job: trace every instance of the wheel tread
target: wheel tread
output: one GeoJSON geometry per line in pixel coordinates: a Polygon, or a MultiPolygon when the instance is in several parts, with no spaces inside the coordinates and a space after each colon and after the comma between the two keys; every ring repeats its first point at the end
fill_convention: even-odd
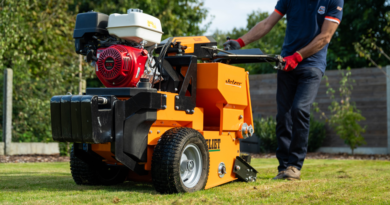
{"type": "MultiPolygon", "coordinates": [[[[179,188],[182,186],[178,186],[181,182],[180,178],[174,176],[180,175],[178,166],[174,166],[174,163],[180,160],[181,154],[181,149],[186,142],[186,138],[189,134],[194,133],[201,135],[199,132],[190,128],[182,128],[174,128],[169,130],[163,134],[154,150],[154,153],[152,159],[152,174],[153,184],[157,192],[165,194],[177,193],[181,192],[185,192],[185,190],[179,188]]],[[[207,144],[202,136],[202,142],[207,149],[207,144]]],[[[208,158],[207,171],[209,167],[209,160],[208,158]]],[[[206,183],[208,177],[206,175],[206,183]]],[[[207,151],[207,158],[209,156],[207,151]]],[[[207,173],[208,176],[208,170],[207,173]]]]}
{"type": "Polygon", "coordinates": [[[70,163],[70,168],[73,179],[77,185],[99,185],[99,182],[98,177],[96,173],[90,166],[79,159],[74,155],[74,150],[73,146],[71,150],[70,163]]]}
{"type": "Polygon", "coordinates": [[[70,162],[70,166],[71,174],[73,179],[77,185],[112,185],[119,184],[124,182],[129,171],[126,167],[119,168],[117,172],[113,175],[105,175],[107,176],[111,176],[111,178],[103,178],[100,170],[101,166],[100,165],[94,166],[87,164],[78,158],[74,154],[74,147],[72,147],[71,152],[70,162]]]}

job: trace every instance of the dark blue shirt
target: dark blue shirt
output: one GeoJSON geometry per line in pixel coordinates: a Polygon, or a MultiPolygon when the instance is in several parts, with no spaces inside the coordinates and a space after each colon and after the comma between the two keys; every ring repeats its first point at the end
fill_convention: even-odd
{"type": "MultiPolygon", "coordinates": [[[[344,0],[279,0],[274,11],[283,16],[287,15],[287,29],[281,55],[284,57],[289,56],[308,45],[315,37],[321,33],[322,26],[325,20],[331,21],[340,24],[343,12],[344,0]]],[[[324,74],[326,67],[326,59],[328,43],[324,48],[315,54],[305,59],[296,68],[313,67],[319,68],[324,74]]]]}

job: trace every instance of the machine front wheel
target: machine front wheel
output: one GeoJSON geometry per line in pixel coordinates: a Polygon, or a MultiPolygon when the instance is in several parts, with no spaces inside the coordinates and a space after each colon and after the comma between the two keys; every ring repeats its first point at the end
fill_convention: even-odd
{"type": "Polygon", "coordinates": [[[92,166],[84,162],[78,158],[74,154],[74,147],[72,146],[71,150],[70,163],[71,173],[74,180],[77,185],[113,185],[123,183],[128,175],[129,171],[126,167],[120,166],[116,166],[100,165],[92,166]]]}
{"type": "Polygon", "coordinates": [[[173,128],[163,134],[154,150],[152,161],[152,176],[153,184],[156,190],[157,191],[164,194],[177,193],[193,192],[204,189],[207,182],[209,170],[209,157],[208,148],[205,140],[199,132],[190,128],[173,128]]]}

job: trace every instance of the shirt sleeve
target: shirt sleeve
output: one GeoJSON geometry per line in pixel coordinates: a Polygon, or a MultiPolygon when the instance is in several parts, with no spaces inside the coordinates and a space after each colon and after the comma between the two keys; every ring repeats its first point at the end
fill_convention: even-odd
{"type": "Polygon", "coordinates": [[[330,4],[327,12],[325,18],[325,20],[331,21],[340,24],[340,23],[342,19],[343,12],[344,0],[333,0],[331,4],[330,4]]]}
{"type": "Polygon", "coordinates": [[[281,15],[282,16],[284,16],[287,12],[287,7],[288,3],[287,1],[289,0],[278,0],[277,4],[275,8],[275,12],[281,15]]]}

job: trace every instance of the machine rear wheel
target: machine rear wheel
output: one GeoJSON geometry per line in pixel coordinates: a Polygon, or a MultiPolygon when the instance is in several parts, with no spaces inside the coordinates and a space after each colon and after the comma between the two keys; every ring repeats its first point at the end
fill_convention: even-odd
{"type": "Polygon", "coordinates": [[[162,135],[154,151],[152,161],[152,178],[155,189],[159,192],[165,194],[185,192],[193,192],[204,189],[207,182],[209,170],[209,157],[208,148],[205,140],[201,134],[195,130],[188,128],[172,128],[162,135]]]}
{"type": "Polygon", "coordinates": [[[87,164],[75,156],[73,151],[74,147],[73,146],[71,150],[70,165],[71,173],[74,180],[77,185],[113,185],[123,183],[127,176],[130,171],[125,167],[120,166],[116,166],[98,165],[94,166],[87,164]]]}

